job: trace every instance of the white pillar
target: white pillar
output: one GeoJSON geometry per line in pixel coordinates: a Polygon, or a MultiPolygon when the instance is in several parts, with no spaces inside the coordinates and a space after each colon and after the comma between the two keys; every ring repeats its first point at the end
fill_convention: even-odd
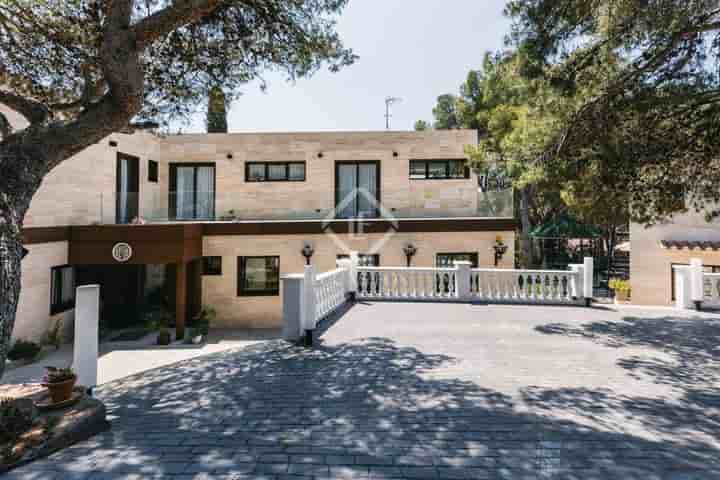
{"type": "Polygon", "coordinates": [[[690,268],[689,266],[674,266],[675,293],[676,299],[676,308],[681,309],[689,309],[693,308],[690,268]]]}
{"type": "Polygon", "coordinates": [[[572,264],[568,266],[572,274],[570,280],[570,296],[574,299],[579,299],[585,297],[582,293],[582,289],[583,285],[584,277],[583,273],[584,269],[583,265],[577,264],[572,264]]]}
{"type": "Polygon", "coordinates": [[[85,285],[76,288],[76,296],[74,338],[73,367],[77,376],[78,384],[90,389],[97,385],[99,348],[98,343],[99,317],[99,301],[100,285],[85,285]]]}
{"type": "Polygon", "coordinates": [[[358,276],[357,271],[359,264],[359,253],[354,251],[350,253],[350,265],[349,276],[350,280],[349,285],[349,293],[353,296],[357,295],[358,287],[358,276]]]}
{"type": "Polygon", "coordinates": [[[468,261],[455,261],[456,277],[456,296],[461,300],[469,300],[471,296],[470,285],[470,278],[472,263],[468,261]]]}
{"type": "Polygon", "coordinates": [[[304,270],[303,289],[301,309],[302,314],[301,319],[301,323],[303,330],[314,330],[315,328],[316,305],[314,288],[315,278],[315,269],[313,265],[306,265],[304,270]]]}
{"type": "Polygon", "coordinates": [[[283,328],[282,335],[285,340],[292,341],[296,341],[300,339],[304,333],[302,321],[302,296],[304,293],[303,287],[304,279],[304,274],[289,274],[281,277],[283,284],[283,328]]]}
{"type": "Polygon", "coordinates": [[[690,259],[690,270],[691,298],[693,303],[696,308],[700,308],[702,302],[704,297],[703,263],[701,259],[695,258],[690,259]]]}
{"type": "Polygon", "coordinates": [[[589,306],[593,297],[594,271],[594,259],[591,257],[585,257],[583,265],[583,294],[586,301],[586,305],[589,306]]]}

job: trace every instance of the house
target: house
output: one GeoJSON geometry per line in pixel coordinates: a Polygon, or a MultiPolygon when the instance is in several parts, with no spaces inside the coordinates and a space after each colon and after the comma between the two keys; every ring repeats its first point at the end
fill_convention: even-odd
{"type": "Polygon", "coordinates": [[[281,275],[300,272],[308,260],[321,272],[334,268],[338,259],[356,250],[366,265],[431,267],[465,259],[479,266],[496,266],[494,246],[500,241],[509,248],[496,264],[501,267],[513,267],[516,220],[512,218],[512,191],[482,192],[477,174],[465,165],[464,145],[477,143],[476,131],[454,131],[156,135],[149,132],[113,135],[61,164],[47,176],[27,215],[23,232],[28,255],[23,262],[22,293],[13,337],[39,339],[58,318],[72,325],[75,285],[94,283],[101,284],[101,320],[120,327],[137,318],[142,306],[151,301],[163,302],[176,314],[178,331],[205,304],[218,312],[214,327],[274,328],[282,325],[281,275]],[[409,245],[417,251],[412,258],[405,254],[409,245]]]}
{"type": "Polygon", "coordinates": [[[720,273],[720,220],[707,221],[704,214],[692,211],[687,213],[677,215],[670,221],[647,228],[639,224],[631,224],[630,232],[631,254],[630,278],[631,282],[632,302],[639,305],[671,305],[675,300],[675,285],[672,266],[689,265],[692,258],[702,259],[705,271],[711,273],[720,273]]]}

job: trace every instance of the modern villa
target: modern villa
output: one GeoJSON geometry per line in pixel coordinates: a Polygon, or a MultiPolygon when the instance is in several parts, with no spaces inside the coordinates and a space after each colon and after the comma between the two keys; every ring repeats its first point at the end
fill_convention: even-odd
{"type": "Polygon", "coordinates": [[[35,197],[25,221],[23,233],[28,255],[23,261],[22,293],[13,337],[37,340],[60,318],[68,329],[72,322],[75,285],[101,284],[101,317],[121,325],[137,313],[137,308],[153,296],[163,299],[175,311],[177,331],[203,306],[214,307],[218,316],[212,327],[274,328],[282,325],[282,274],[301,272],[308,261],[320,271],[334,269],[337,261],[355,250],[365,266],[445,266],[464,259],[479,267],[514,267],[515,222],[510,191],[484,191],[476,173],[466,166],[465,145],[478,143],[476,131],[456,131],[161,135],[149,132],[113,135],[61,164],[49,174],[35,197]],[[495,245],[506,245],[506,252],[498,258],[495,245]]]}

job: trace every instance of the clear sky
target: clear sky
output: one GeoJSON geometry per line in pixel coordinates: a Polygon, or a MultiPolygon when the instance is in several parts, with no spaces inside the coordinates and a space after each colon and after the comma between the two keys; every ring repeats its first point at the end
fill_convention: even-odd
{"type": "MultiPolygon", "coordinates": [[[[335,74],[322,70],[308,79],[299,80],[293,84],[285,81],[282,75],[267,74],[268,89],[264,94],[256,84],[248,84],[242,97],[231,106],[228,118],[229,132],[274,131],[375,130],[384,129],[384,97],[399,96],[404,100],[393,107],[391,125],[393,130],[410,130],[417,119],[432,120],[432,109],[438,94],[456,93],[469,70],[480,66],[485,51],[501,49],[510,22],[501,14],[506,0],[351,0],[338,22],[338,30],[346,45],[352,48],[360,58],[355,64],[335,74]]],[[[201,132],[205,130],[204,114],[196,116],[190,125],[181,127],[183,132],[201,132]]]]}

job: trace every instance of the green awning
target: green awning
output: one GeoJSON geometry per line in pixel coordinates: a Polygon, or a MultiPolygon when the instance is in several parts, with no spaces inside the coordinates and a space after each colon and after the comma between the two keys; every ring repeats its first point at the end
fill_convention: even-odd
{"type": "Polygon", "coordinates": [[[530,236],[534,238],[544,238],[548,239],[553,238],[579,239],[590,238],[597,238],[601,236],[599,230],[595,227],[591,225],[581,223],[574,218],[568,215],[561,215],[553,220],[544,224],[538,226],[530,232],[530,236]]]}

